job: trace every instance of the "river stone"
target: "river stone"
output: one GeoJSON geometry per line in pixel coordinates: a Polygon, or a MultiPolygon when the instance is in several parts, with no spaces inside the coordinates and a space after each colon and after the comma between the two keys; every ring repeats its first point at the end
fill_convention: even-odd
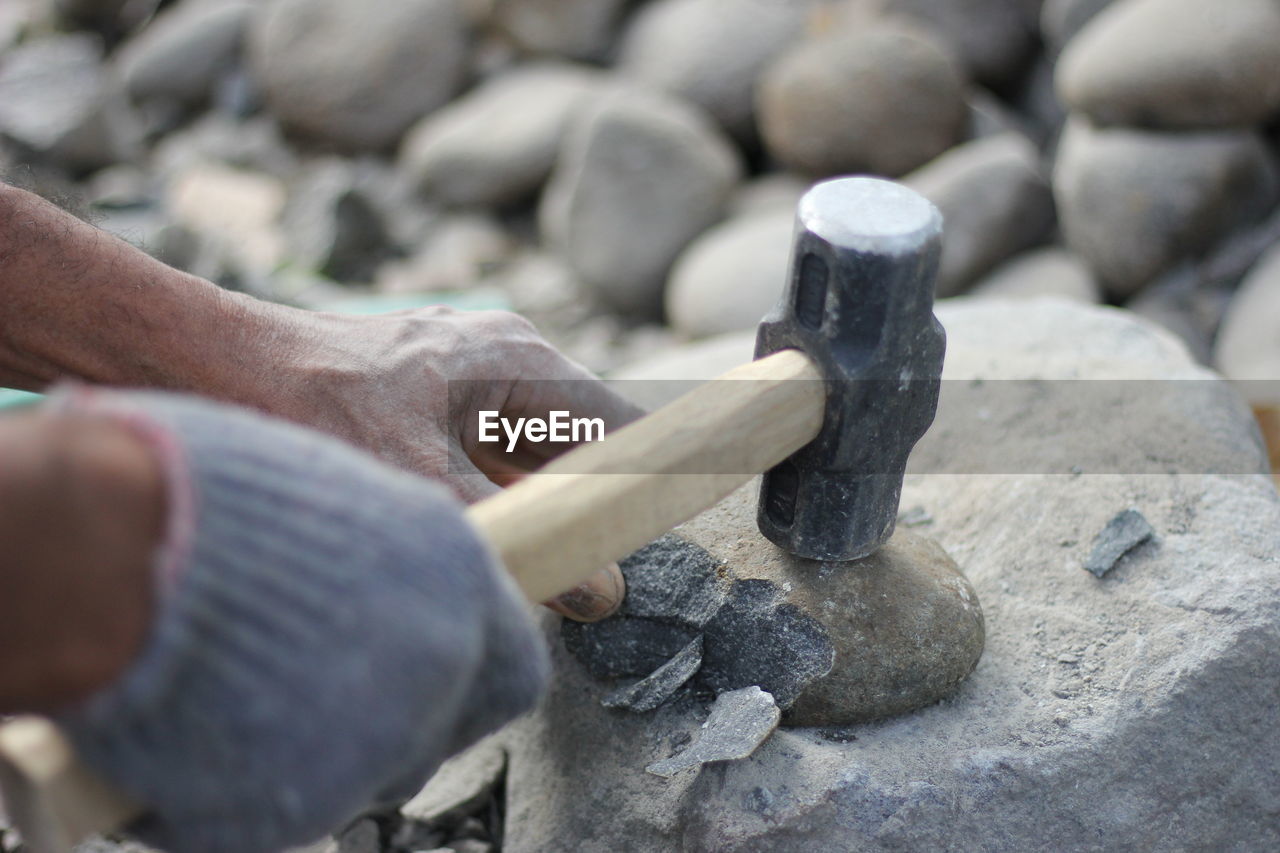
{"type": "Polygon", "coordinates": [[[538,190],[548,177],[565,130],[575,109],[598,88],[598,74],[570,64],[537,63],[518,67],[489,80],[465,96],[423,119],[408,132],[399,157],[404,170],[417,178],[424,193],[447,204],[461,206],[500,206],[522,201],[538,190]]]}
{"type": "Polygon", "coordinates": [[[763,317],[777,302],[785,286],[795,220],[794,206],[779,205],[772,210],[727,220],[702,234],[677,258],[666,286],[665,305],[667,319],[676,330],[692,338],[706,337],[735,330],[754,329],[763,317]]]}
{"type": "Polygon", "coordinates": [[[676,256],[695,236],[718,220],[743,168],[735,149],[700,110],[667,95],[627,87],[603,98],[578,117],[562,145],[553,176],[542,197],[538,219],[544,240],[566,259],[573,271],[608,304],[622,312],[644,316],[658,313],[664,279],[676,256]]]}
{"type": "Polygon", "coordinates": [[[239,56],[246,27],[256,5],[252,0],[188,0],[165,9],[147,26],[120,48],[116,60],[128,92],[135,101],[157,100],[184,106],[199,105],[210,97],[220,77],[232,68],[239,56]]]}
{"type": "Polygon", "coordinates": [[[937,294],[943,297],[958,294],[1001,261],[1046,239],[1054,224],[1053,197],[1041,169],[1037,149],[1024,137],[1013,132],[972,141],[955,148],[907,176],[903,183],[924,195],[940,209],[945,223],[943,245],[937,280],[937,294]]]}
{"type": "Polygon", "coordinates": [[[1277,191],[1276,168],[1260,136],[1248,131],[1210,131],[1178,134],[1122,129],[1096,129],[1083,120],[1072,120],[1064,131],[1052,179],[1061,228],[1068,247],[1085,259],[1112,298],[1127,298],[1181,259],[1201,252],[1234,228],[1259,218],[1274,202],[1277,191]]]}
{"type": "Polygon", "coordinates": [[[250,57],[255,76],[271,112],[289,129],[341,148],[355,151],[380,150],[393,146],[417,119],[448,102],[462,85],[466,71],[469,44],[459,0],[370,0],[358,4],[340,0],[272,0],[262,5],[250,28],[250,57]]]}
{"type": "Polygon", "coordinates": [[[968,119],[961,81],[945,53],[931,37],[894,28],[874,27],[863,31],[803,42],[783,53],[764,73],[756,90],[760,129],[767,151],[785,165],[815,177],[854,172],[867,172],[894,177],[905,173],[935,157],[959,141],[968,119]]]}
{"type": "MultiPolygon", "coordinates": [[[[947,378],[1195,379],[1164,383],[1186,416],[1161,422],[1156,440],[1178,450],[1168,475],[949,474],[948,459],[989,436],[950,432],[944,411],[935,427],[943,441],[931,474],[908,476],[902,506],[924,506],[935,521],[927,529],[965,570],[983,603],[988,643],[978,667],[952,698],[908,715],[842,729],[780,728],[747,759],[712,765],[663,781],[643,768],[688,746],[706,716],[705,705],[675,701],[645,716],[606,710],[597,703],[606,690],[557,647],[557,672],[539,709],[504,732],[510,751],[505,852],[523,853],[571,845],[580,850],[836,851],[1181,849],[1266,850],[1280,845],[1280,742],[1274,650],[1280,642],[1280,498],[1263,470],[1263,454],[1249,413],[1169,335],[1118,310],[1047,300],[1014,303],[958,299],[936,310],[948,333],[947,378]],[[1094,535],[1120,510],[1139,509],[1157,532],[1159,542],[1137,549],[1101,580],[1082,570],[1094,535]],[[1239,474],[1205,475],[1204,452],[1228,454],[1239,474]]],[[[1079,462],[1088,467],[1124,443],[1130,429],[1121,411],[1088,410],[1107,440],[1079,444],[1079,462]]],[[[726,530],[719,533],[724,548],[750,550],[752,535],[726,530]]],[[[1074,398],[1049,395],[1044,405],[1069,417],[1074,398]]],[[[1011,445],[1037,437],[1015,429],[1000,438],[1011,445]]]]}
{"type": "Polygon", "coordinates": [[[74,171],[89,171],[133,158],[138,153],[141,128],[120,87],[102,65],[102,49],[98,38],[86,35],[66,35],[30,40],[6,52],[0,60],[0,137],[6,138],[35,156],[57,166],[74,171]]]}
{"type": "Polygon", "coordinates": [[[971,295],[1011,299],[1035,298],[1049,296],[1085,303],[1098,303],[1102,297],[1095,277],[1079,258],[1069,251],[1056,246],[1023,253],[1002,264],[971,289],[971,295]]]}
{"type": "Polygon", "coordinates": [[[600,60],[606,56],[614,40],[616,26],[629,0],[484,0],[487,10],[487,22],[523,51],[584,60],[600,60]]]}
{"type": "Polygon", "coordinates": [[[1272,0],[1219,0],[1210,4],[1196,0],[1122,0],[1095,17],[1064,51],[1057,65],[1057,88],[1064,102],[1101,123],[1168,128],[1245,127],[1275,116],[1280,106],[1280,5],[1272,0]]]}
{"type": "Polygon", "coordinates": [[[677,94],[702,107],[737,139],[750,143],[756,136],[753,99],[756,81],[768,63],[801,34],[810,2],[779,3],[774,0],[658,0],[641,7],[629,23],[620,45],[617,68],[621,73],[649,85],[677,94]]]}
{"type": "Polygon", "coordinates": [[[1231,301],[1217,338],[1213,358],[1214,365],[1230,379],[1236,380],[1241,391],[1254,405],[1280,408],[1280,244],[1276,244],[1257,264],[1245,279],[1231,301]]]}

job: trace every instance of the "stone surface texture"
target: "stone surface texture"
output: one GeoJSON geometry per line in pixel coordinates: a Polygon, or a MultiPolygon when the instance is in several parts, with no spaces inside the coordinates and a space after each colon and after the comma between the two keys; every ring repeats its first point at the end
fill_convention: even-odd
{"type": "MultiPolygon", "coordinates": [[[[512,727],[506,851],[535,851],[572,837],[580,850],[991,850],[1176,849],[1192,842],[1207,849],[1261,850],[1280,845],[1280,742],[1275,737],[1280,672],[1271,663],[1280,635],[1280,497],[1263,470],[1262,452],[1249,414],[1167,334],[1117,311],[1048,300],[1014,303],[957,299],[937,311],[950,336],[949,378],[1198,379],[1169,389],[1187,416],[1162,422],[1170,474],[948,475],[947,459],[975,437],[950,432],[940,411],[941,436],[930,474],[909,475],[902,506],[923,506],[933,521],[914,529],[937,539],[965,570],[981,598],[987,622],[987,648],[975,672],[952,698],[913,714],[840,730],[781,728],[750,757],[661,780],[642,768],[685,749],[705,717],[704,705],[673,702],[646,716],[606,711],[597,704],[602,689],[566,658],[541,709],[512,727]],[[1132,552],[1101,580],[1082,570],[1093,537],[1117,513],[1132,506],[1148,518],[1159,539],[1132,552]],[[1229,454],[1243,475],[1203,475],[1205,455],[1229,454]]],[[[1121,445],[1129,428],[1122,415],[1099,408],[1085,413],[1121,445]]],[[[753,529],[716,529],[720,548],[751,552],[753,529]]],[[[1087,468],[1109,451],[1083,439],[1074,450],[1087,468]]],[[[1032,438],[1015,430],[1000,438],[1008,446],[1032,438]]]]}
{"type": "Polygon", "coordinates": [[[1048,238],[1054,223],[1054,204],[1048,182],[1042,171],[1037,151],[1030,141],[1018,134],[1007,133],[959,145],[904,178],[904,182],[934,203],[944,217],[944,237],[936,290],[940,297],[956,295],[1001,261],[1048,238]]]}
{"type": "Polygon", "coordinates": [[[730,219],[708,230],[684,250],[674,263],[665,291],[666,317],[675,329],[692,338],[707,337],[726,332],[754,328],[779,299],[785,286],[795,220],[794,205],[780,204],[771,210],[730,219]]]}
{"type": "Polygon", "coordinates": [[[500,31],[520,49],[536,54],[546,54],[584,60],[600,60],[607,54],[613,42],[617,25],[630,0],[490,0],[486,21],[500,31]]]}
{"type": "Polygon", "coordinates": [[[566,64],[545,63],[522,67],[491,79],[448,106],[432,114],[413,127],[404,140],[400,155],[402,166],[419,181],[423,193],[450,205],[473,207],[507,205],[524,200],[539,189],[549,175],[565,131],[575,110],[599,87],[599,75],[583,67],[566,64]]]}
{"type": "Polygon", "coordinates": [[[1275,202],[1277,191],[1276,168],[1260,136],[1247,130],[1171,134],[1125,129],[1097,129],[1078,119],[1068,124],[1061,141],[1053,178],[1054,193],[1065,244],[1088,262],[1111,297],[1128,297],[1179,260],[1207,249],[1214,240],[1262,215],[1275,202]]]}
{"type": "Polygon", "coordinates": [[[461,87],[465,73],[469,44],[459,0],[376,0],[355,4],[340,0],[272,0],[261,5],[250,30],[250,61],[269,108],[283,124],[297,132],[348,150],[380,150],[392,147],[416,120],[447,102],[461,87]]]}
{"type": "Polygon", "coordinates": [[[627,313],[650,315],[658,311],[664,279],[677,254],[699,233],[720,218],[741,170],[740,156],[704,113],[671,97],[638,89],[625,89],[602,99],[576,121],[563,143],[553,176],[542,198],[539,213],[541,234],[567,261],[576,274],[607,303],[627,313]]]}
{"type": "Polygon", "coordinates": [[[875,28],[803,42],[782,54],[764,73],[756,90],[760,127],[767,151],[789,167],[814,176],[861,172],[897,177],[934,158],[959,140],[968,118],[961,81],[946,53],[931,37],[894,27],[875,28]]]}
{"type": "Polygon", "coordinates": [[[622,74],[685,98],[702,107],[734,137],[749,142],[755,138],[754,93],[757,79],[767,64],[802,33],[811,1],[778,3],[773,0],[656,0],[640,7],[629,24],[620,45],[617,66],[622,74]]]}
{"type": "Polygon", "coordinates": [[[1079,258],[1067,250],[1057,247],[1049,247],[1020,254],[1000,265],[971,289],[971,295],[1013,299],[1051,296],[1084,303],[1098,303],[1102,295],[1095,277],[1079,258]]]}
{"type": "Polygon", "coordinates": [[[646,771],[667,778],[683,771],[693,769],[712,762],[743,759],[749,757],[777,727],[781,714],[771,695],[757,687],[746,687],[720,694],[713,705],[700,737],[690,748],[681,753],[649,765],[646,771]]]}
{"type": "Polygon", "coordinates": [[[1221,0],[1209,4],[1195,0],[1122,0],[1095,17],[1060,56],[1057,68],[1057,87],[1063,102],[1102,123],[1179,129],[1250,126],[1273,117],[1280,108],[1280,6],[1271,0],[1221,0]]]}

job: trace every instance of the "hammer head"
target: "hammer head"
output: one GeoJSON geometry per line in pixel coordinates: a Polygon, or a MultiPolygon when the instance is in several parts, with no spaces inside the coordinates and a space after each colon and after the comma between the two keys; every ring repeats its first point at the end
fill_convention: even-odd
{"type": "Polygon", "coordinates": [[[853,560],[872,553],[893,534],[908,453],[934,420],[945,348],[945,333],[932,312],[934,284],[942,238],[942,217],[934,206],[919,194],[891,181],[856,176],[817,184],[800,201],[788,284],[779,305],[763,320],[757,336],[756,358],[789,348],[803,350],[821,370],[826,381],[827,403],[824,425],[815,439],[764,476],[758,515],[759,528],[767,538],[793,554],[810,559],[853,560]]]}

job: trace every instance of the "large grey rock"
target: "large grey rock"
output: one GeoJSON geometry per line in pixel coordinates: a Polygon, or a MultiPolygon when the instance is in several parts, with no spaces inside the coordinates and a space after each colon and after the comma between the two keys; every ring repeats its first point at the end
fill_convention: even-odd
{"type": "MultiPolygon", "coordinates": [[[[1078,397],[1041,382],[1043,414],[1077,424],[1071,452],[1085,469],[1104,463],[1133,440],[1168,451],[1166,475],[947,474],[950,457],[963,464],[970,444],[997,438],[948,431],[948,415],[940,411],[932,474],[907,477],[903,506],[924,506],[934,521],[925,527],[964,568],[984,605],[988,635],[982,662],[953,698],[910,715],[840,730],[780,728],[747,760],[726,762],[664,781],[642,769],[685,748],[703,722],[703,706],[671,704],[644,716],[602,710],[591,678],[563,658],[542,707],[512,727],[505,850],[515,853],[556,848],[569,838],[579,850],[983,851],[1176,849],[1265,850],[1280,844],[1280,741],[1274,649],[1280,641],[1280,497],[1262,470],[1262,454],[1251,418],[1219,380],[1194,366],[1173,338],[1118,311],[1051,301],[941,305],[937,313],[949,332],[948,379],[1042,378],[1167,380],[1164,392],[1181,417],[1158,420],[1156,435],[1136,436],[1123,409],[1077,411],[1078,397]],[[1083,570],[1094,538],[1119,511],[1137,508],[1155,528],[1155,539],[1128,552],[1102,580],[1083,570]],[[1206,475],[1206,462],[1229,460],[1234,475],[1206,475]]],[[[989,413],[1006,427],[997,440],[1012,447],[1041,440],[1015,421],[1025,412],[1001,409],[989,413]]],[[[729,558],[745,559],[759,547],[750,530],[721,530],[718,545],[729,558]]]]}
{"type": "Polygon", "coordinates": [[[768,63],[801,34],[811,1],[779,3],[772,0],[659,0],[641,7],[630,21],[621,43],[617,68],[620,72],[652,86],[677,94],[701,106],[735,137],[750,143],[756,135],[753,100],[757,80],[768,63]]]}
{"type": "MultiPolygon", "coordinates": [[[[1028,4],[1021,0],[869,0],[884,15],[903,18],[932,33],[949,48],[974,80],[990,85],[1006,84],[1020,71],[1035,49],[1035,19],[1028,4]]],[[[853,0],[864,5],[868,0],[853,0]]]]}
{"type": "Polygon", "coordinates": [[[187,0],[164,10],[145,28],[121,47],[116,60],[129,95],[136,101],[160,100],[180,105],[197,105],[209,98],[220,77],[232,68],[239,56],[246,27],[256,5],[252,0],[187,0]]]}
{"type": "Polygon", "coordinates": [[[1070,122],[1062,137],[1052,180],[1060,223],[1066,244],[1089,263],[1110,295],[1123,298],[1132,294],[1183,257],[1201,252],[1229,230],[1259,217],[1276,200],[1276,167],[1259,136],[1242,130],[1175,134],[1116,129],[1096,129],[1080,119],[1070,122]]]}
{"type": "Polygon", "coordinates": [[[491,79],[453,103],[428,116],[410,130],[403,143],[399,160],[408,173],[417,178],[424,193],[445,203],[462,206],[496,206],[521,201],[541,187],[551,171],[562,138],[575,109],[598,88],[599,76],[582,67],[550,63],[522,66],[491,79]]]}
{"type": "Polygon", "coordinates": [[[1276,244],[1256,266],[1241,285],[1231,302],[1218,334],[1213,357],[1215,366],[1229,378],[1240,382],[1239,387],[1248,399],[1258,405],[1280,408],[1280,244],[1276,244]]]}
{"type": "Polygon", "coordinates": [[[371,0],[359,4],[341,0],[272,0],[262,6],[250,32],[251,64],[269,108],[289,129],[348,150],[380,150],[394,145],[413,122],[447,102],[461,87],[466,71],[468,40],[459,0],[371,0]]]}
{"type": "Polygon", "coordinates": [[[488,0],[487,21],[523,50],[535,54],[546,54],[584,60],[600,60],[607,54],[614,40],[617,26],[629,0],[488,0]]]}
{"type": "Polygon", "coordinates": [[[1023,253],[1002,264],[972,288],[970,295],[1008,299],[1036,298],[1050,296],[1088,304],[1100,302],[1101,294],[1096,278],[1080,259],[1070,252],[1059,247],[1051,247],[1023,253]]]}
{"type": "Polygon", "coordinates": [[[799,43],[779,57],[762,76],[757,92],[760,130],[768,152],[789,167],[816,176],[853,172],[867,172],[898,177],[934,157],[958,141],[965,128],[967,113],[960,80],[947,56],[931,38],[897,29],[874,28],[852,34],[799,43]]]}
{"type": "Polygon", "coordinates": [[[609,304],[624,312],[648,315],[658,312],[664,278],[677,254],[699,233],[719,219],[742,168],[736,151],[701,111],[669,96],[627,88],[607,96],[578,119],[565,140],[551,181],[544,194],[538,215],[543,238],[563,256],[577,275],[609,304]]]}
{"type": "Polygon", "coordinates": [[[88,171],[135,157],[139,150],[140,128],[118,84],[102,66],[102,50],[98,39],[85,35],[66,35],[28,41],[6,53],[0,63],[0,135],[56,165],[76,171],[88,171]]]}
{"type": "Polygon", "coordinates": [[[1065,103],[1102,123],[1171,128],[1244,127],[1276,115],[1280,104],[1280,6],[1272,0],[1221,0],[1209,4],[1195,0],[1122,0],[1095,17],[1062,54],[1057,65],[1057,88],[1065,103]]]}
{"type": "Polygon", "coordinates": [[[1013,132],[970,142],[951,150],[908,176],[903,181],[932,201],[944,215],[944,240],[937,282],[937,295],[946,297],[962,291],[977,278],[1010,255],[1041,242],[1049,235],[1054,223],[1053,197],[1041,169],[1037,149],[1024,137],[1013,132]]]}
{"type": "Polygon", "coordinates": [[[779,206],[772,210],[727,220],[704,233],[681,254],[673,267],[666,287],[665,308],[667,319],[676,330],[692,338],[706,337],[735,330],[754,329],[763,317],[777,302],[785,285],[794,227],[794,206],[779,206]]]}

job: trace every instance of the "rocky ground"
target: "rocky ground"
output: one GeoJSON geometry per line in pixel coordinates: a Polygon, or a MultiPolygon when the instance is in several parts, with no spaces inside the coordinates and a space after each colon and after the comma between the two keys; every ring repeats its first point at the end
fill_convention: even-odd
{"type": "MultiPolygon", "coordinates": [[[[1015,301],[1047,295],[1123,307],[1175,333],[1195,359],[1234,379],[1280,448],[1280,6],[1270,0],[495,0],[6,0],[0,4],[0,173],[72,208],[169,262],[232,288],[304,306],[366,311],[441,301],[464,307],[509,307],[529,315],[554,342],[597,371],[614,372],[644,357],[650,375],[675,375],[721,352],[741,356],[734,334],[752,328],[777,297],[784,278],[795,202],[813,180],[862,171],[898,178],[932,199],[947,219],[938,296],[1015,301]]],[[[491,850],[503,846],[502,762],[491,756],[466,798],[355,824],[330,844],[346,851],[491,850]]],[[[1053,346],[1069,331],[1042,324],[1053,346]]]]}

